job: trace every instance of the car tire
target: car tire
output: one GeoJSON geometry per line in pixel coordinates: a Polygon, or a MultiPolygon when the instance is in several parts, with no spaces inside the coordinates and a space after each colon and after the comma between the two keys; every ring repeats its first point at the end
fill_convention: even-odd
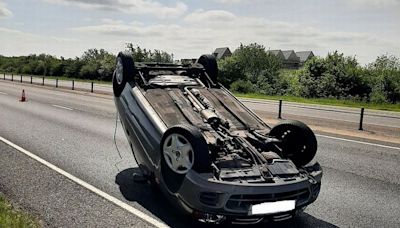
{"type": "MultiPolygon", "coordinates": [[[[182,124],[184,125],[177,125],[168,129],[163,135],[160,145],[161,155],[161,173],[163,180],[169,191],[174,193],[178,191],[187,172],[191,169],[197,172],[202,173],[211,171],[211,160],[207,144],[199,129],[191,125],[182,124]],[[180,170],[178,169],[184,167],[174,168],[172,163],[173,157],[166,151],[173,149],[173,137],[177,136],[178,143],[181,148],[190,148],[190,151],[186,154],[192,154],[188,157],[191,162],[190,167],[187,167],[180,170]]],[[[183,155],[180,159],[184,159],[183,155]]],[[[178,151],[179,149],[174,150],[178,151]]]]}
{"type": "Polygon", "coordinates": [[[127,82],[134,77],[134,63],[133,59],[130,55],[126,53],[120,52],[117,57],[117,60],[116,69],[113,74],[113,90],[114,96],[119,97],[124,89],[127,82]]]}
{"type": "Polygon", "coordinates": [[[204,68],[206,72],[214,84],[218,82],[218,67],[217,62],[214,55],[206,54],[208,55],[202,55],[197,61],[197,63],[201,64],[204,68]]]}
{"type": "Polygon", "coordinates": [[[287,120],[281,122],[272,128],[269,135],[278,139],[282,141],[279,144],[282,150],[282,157],[292,160],[296,166],[303,166],[309,163],[314,157],[316,153],[317,149],[317,141],[315,135],[311,129],[305,124],[299,121],[291,120],[287,120]]]}

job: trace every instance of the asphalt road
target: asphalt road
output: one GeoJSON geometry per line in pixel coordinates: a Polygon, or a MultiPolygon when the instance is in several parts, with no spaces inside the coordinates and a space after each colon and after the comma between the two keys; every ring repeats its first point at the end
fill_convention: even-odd
{"type": "MultiPolygon", "coordinates": [[[[321,105],[308,105],[290,102],[283,102],[282,109],[283,116],[288,115],[286,114],[292,115],[303,116],[313,118],[326,119],[331,120],[351,122],[355,123],[359,123],[361,110],[354,108],[337,107],[321,105]]],[[[364,123],[374,125],[392,127],[397,127],[400,131],[400,113],[396,112],[381,111],[373,110],[365,110],[364,115],[364,123]]],[[[273,110],[277,113],[278,112],[279,102],[277,101],[268,101],[256,99],[242,99],[247,106],[257,112],[258,111],[273,110]]]]}
{"type": "MultiPolygon", "coordinates": [[[[75,93],[0,82],[0,135],[60,168],[160,221],[172,227],[199,226],[187,218],[183,218],[176,214],[158,191],[151,190],[148,185],[133,183],[131,175],[135,170],[136,165],[119,124],[117,129],[116,140],[123,159],[120,159],[113,141],[115,122],[115,110],[113,102],[109,96],[95,95],[81,92],[75,93]],[[28,102],[17,102],[22,88],[25,88],[28,102]]],[[[286,226],[295,227],[400,227],[400,144],[395,149],[318,136],[319,150],[316,157],[324,169],[324,174],[321,193],[317,201],[306,209],[304,213],[291,222],[271,224],[272,227],[286,226]]],[[[40,197],[40,201],[22,203],[28,208],[36,208],[34,204],[52,205],[55,197],[47,197],[52,187],[42,188],[36,187],[42,183],[29,181],[23,195],[12,192],[20,192],[7,187],[11,179],[0,175],[0,188],[4,188],[13,196],[23,196],[18,200],[22,201],[31,194],[41,194],[39,196],[31,195],[30,198],[40,197]],[[35,193],[28,189],[36,189],[35,193]]],[[[11,155],[18,152],[0,143],[1,164],[16,164],[9,167],[1,166],[0,171],[11,172],[15,175],[22,175],[25,170],[38,164],[34,162],[14,162],[22,159],[11,155]],[[15,166],[23,166],[16,170],[15,166]]],[[[103,211],[106,206],[95,203],[87,209],[87,201],[81,200],[57,209],[73,216],[80,216],[76,211],[84,210],[103,211]]],[[[55,226],[63,226],[54,221],[68,216],[58,217],[59,211],[44,211],[43,220],[55,226]]],[[[84,196],[76,186],[65,184],[63,191],[68,195],[84,196]]],[[[41,180],[55,179],[49,169],[46,173],[27,172],[35,179],[38,174],[41,180]]],[[[118,224],[122,227],[140,223],[140,219],[133,216],[133,222],[118,224]]],[[[91,199],[96,202],[96,197],[86,192],[91,199]]],[[[86,224],[90,226],[93,219],[88,219],[86,224]]],[[[41,215],[41,210],[38,206],[37,213],[41,215]]],[[[117,218],[110,216],[111,220],[117,218]]],[[[103,220],[98,219],[99,224],[103,220]]]]}
{"type": "MultiPolygon", "coordinates": [[[[303,104],[288,102],[283,102],[282,110],[283,116],[288,115],[292,115],[301,116],[309,118],[314,118],[330,120],[343,121],[350,123],[359,123],[360,119],[360,109],[354,108],[350,108],[321,105],[303,104]]],[[[366,109],[364,115],[364,123],[366,124],[389,127],[396,128],[400,131],[400,113],[396,112],[372,110],[366,109]]],[[[274,113],[274,116],[277,116],[278,110],[278,101],[272,101],[256,99],[241,99],[246,105],[255,111],[263,111],[268,110],[270,114],[274,113]]],[[[112,94],[112,86],[109,84],[101,84],[95,83],[93,89],[95,93],[112,94]]],[[[75,90],[91,91],[91,83],[75,81],[74,86],[75,90]]],[[[72,89],[72,81],[58,80],[58,86],[67,89],[72,89]]],[[[49,79],[45,78],[44,83],[46,86],[56,87],[56,79],[49,79]]],[[[32,83],[38,85],[42,85],[43,81],[41,77],[32,77],[32,83]]],[[[22,76],[22,82],[26,83],[30,83],[30,76],[22,76]]],[[[14,75],[13,79],[16,83],[21,81],[21,75],[14,75]]],[[[2,81],[4,77],[8,80],[12,79],[11,75],[0,75],[2,81]]]]}

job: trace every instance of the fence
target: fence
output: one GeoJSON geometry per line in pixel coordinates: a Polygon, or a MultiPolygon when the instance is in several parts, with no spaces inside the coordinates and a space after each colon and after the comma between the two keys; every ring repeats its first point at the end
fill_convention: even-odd
{"type": "Polygon", "coordinates": [[[86,82],[71,80],[61,80],[58,78],[53,78],[41,77],[29,75],[23,75],[7,74],[3,73],[3,80],[15,81],[19,81],[21,83],[26,83],[39,85],[46,86],[53,86],[56,88],[61,88],[74,90],[89,91],[92,93],[96,92],[97,93],[111,93],[112,89],[111,85],[103,84],[96,84],[92,81],[90,82],[86,82]]]}
{"type": "MultiPolygon", "coordinates": [[[[365,109],[363,108],[360,109],[360,114],[359,125],[358,130],[363,131],[361,130],[365,130],[363,128],[364,112],[365,109]]],[[[281,100],[279,100],[278,111],[278,119],[282,119],[282,105],[283,101],[281,100]]]]}
{"type": "MultiPolygon", "coordinates": [[[[377,114],[369,111],[365,113],[366,110],[362,107],[358,112],[352,108],[350,111],[343,108],[334,108],[330,109],[322,106],[314,106],[288,102],[284,103],[281,99],[279,102],[253,99],[243,99],[241,100],[247,102],[247,105],[251,103],[259,103],[265,106],[262,108],[257,110],[275,110],[276,105],[278,105],[277,119],[283,119],[282,114],[291,114],[301,116],[305,116],[317,118],[322,118],[340,121],[349,121],[358,124],[358,130],[364,130],[365,116],[367,116],[368,124],[378,125],[379,126],[400,127],[400,115],[396,114],[392,116],[377,114]],[[266,107],[265,104],[270,104],[266,107]],[[303,109],[308,111],[302,111],[303,109]]],[[[73,90],[88,91],[95,93],[112,94],[112,86],[109,84],[96,84],[93,82],[86,82],[71,80],[70,81],[43,77],[31,76],[13,75],[3,74],[3,79],[5,80],[16,81],[44,86],[49,86],[73,90]]],[[[258,104],[253,108],[257,109],[258,104]]]]}

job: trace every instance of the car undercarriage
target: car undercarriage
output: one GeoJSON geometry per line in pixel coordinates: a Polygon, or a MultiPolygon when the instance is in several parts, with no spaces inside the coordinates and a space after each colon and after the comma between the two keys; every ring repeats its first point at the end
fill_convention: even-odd
{"type": "Polygon", "coordinates": [[[292,216],[294,212],[313,202],[317,198],[320,188],[322,171],[318,163],[312,162],[317,150],[317,142],[314,134],[309,127],[298,121],[284,121],[272,128],[266,124],[254,113],[244,105],[227,89],[217,82],[217,65],[212,56],[201,56],[196,64],[181,65],[152,63],[134,63],[130,58],[120,53],[113,81],[115,102],[134,154],[144,174],[150,177],[181,210],[194,216],[198,221],[217,223],[228,221],[242,224],[259,222],[272,216],[273,220],[282,220],[292,216]]]}

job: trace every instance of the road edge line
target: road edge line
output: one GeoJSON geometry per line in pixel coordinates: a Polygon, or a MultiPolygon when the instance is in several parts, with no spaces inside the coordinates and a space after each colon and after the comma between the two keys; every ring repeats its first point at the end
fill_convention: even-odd
{"type": "Polygon", "coordinates": [[[75,109],[71,108],[59,105],[53,104],[51,106],[58,108],[67,110],[72,111],[75,109]]]}
{"type": "Polygon", "coordinates": [[[391,149],[398,150],[400,150],[400,147],[389,146],[380,144],[372,143],[361,141],[356,140],[348,139],[337,137],[330,136],[318,134],[315,134],[316,136],[328,138],[333,139],[345,141],[350,142],[358,143],[368,145],[380,147],[391,149]]]}
{"type": "Polygon", "coordinates": [[[0,136],[0,140],[6,144],[12,147],[22,153],[42,164],[73,181],[77,184],[85,188],[103,198],[122,208],[135,215],[141,219],[157,227],[164,228],[170,227],[162,222],[160,222],[146,214],[133,207],[110,195],[97,188],[92,185],[73,175],[56,166],[34,154],[17,145],[6,139],[0,136]]]}

